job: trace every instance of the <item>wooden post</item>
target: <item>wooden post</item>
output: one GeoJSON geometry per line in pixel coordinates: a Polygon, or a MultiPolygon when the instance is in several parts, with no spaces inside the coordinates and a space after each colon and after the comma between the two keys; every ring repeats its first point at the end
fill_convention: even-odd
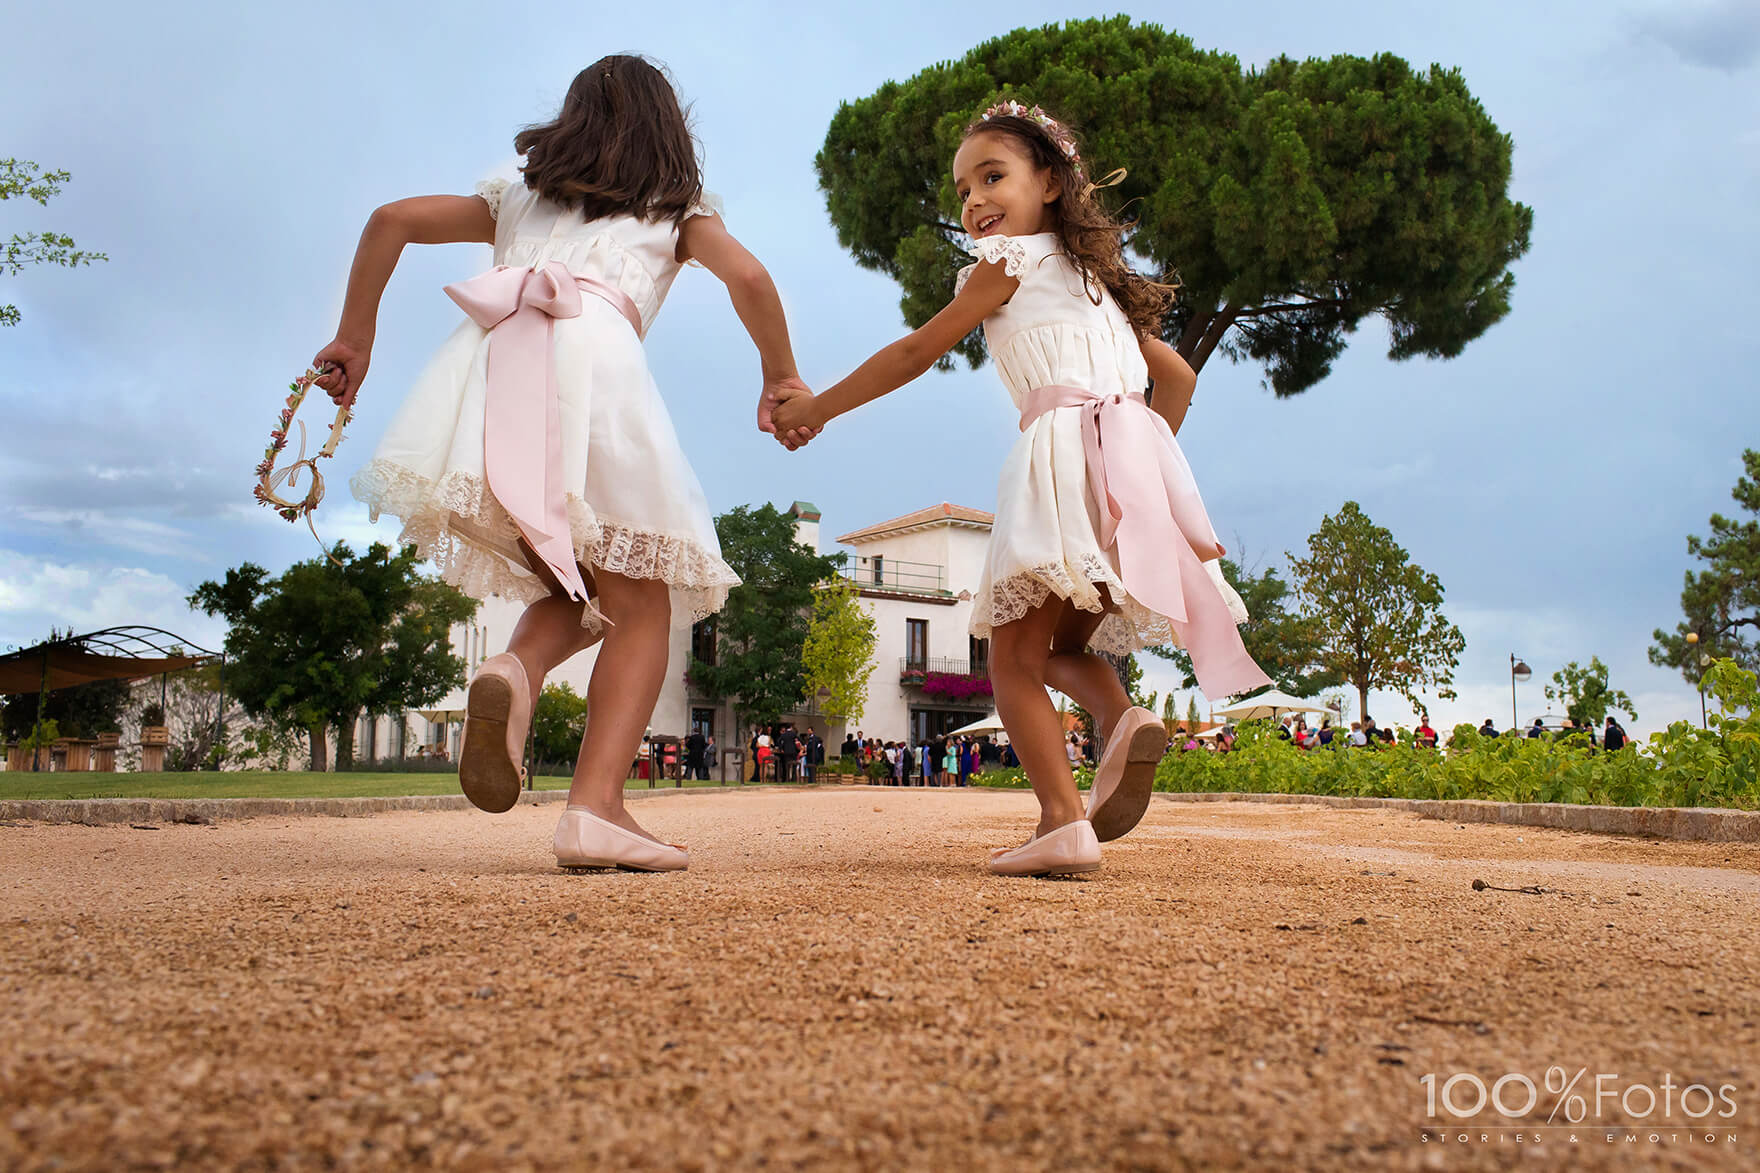
{"type": "Polygon", "coordinates": [[[114,772],[116,768],[116,755],[120,742],[120,732],[107,732],[98,734],[94,748],[92,770],[99,772],[114,772]]]}
{"type": "Polygon", "coordinates": [[[167,726],[146,726],[141,729],[142,772],[163,772],[166,750],[169,739],[167,726]]]}

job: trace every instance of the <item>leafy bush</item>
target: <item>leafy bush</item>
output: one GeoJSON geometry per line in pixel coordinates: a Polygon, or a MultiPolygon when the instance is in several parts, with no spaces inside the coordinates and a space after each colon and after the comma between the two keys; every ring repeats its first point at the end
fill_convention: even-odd
{"type": "MultiPolygon", "coordinates": [[[[1157,768],[1155,789],[1170,792],[1240,792],[1638,806],[1760,808],[1760,676],[1723,659],[1707,671],[1704,685],[1719,707],[1704,730],[1685,721],[1612,753],[1593,747],[1585,734],[1557,740],[1526,738],[1514,732],[1483,738],[1472,725],[1456,726],[1446,752],[1423,748],[1408,740],[1380,750],[1355,749],[1336,741],[1331,749],[1305,751],[1281,739],[1263,721],[1242,724],[1233,753],[1192,752],[1167,755],[1157,768]]],[[[1027,785],[1019,770],[998,770],[981,775],[983,785],[1018,787],[1027,785]]],[[[1092,772],[1080,769],[1077,783],[1087,785],[1092,772]]]]}

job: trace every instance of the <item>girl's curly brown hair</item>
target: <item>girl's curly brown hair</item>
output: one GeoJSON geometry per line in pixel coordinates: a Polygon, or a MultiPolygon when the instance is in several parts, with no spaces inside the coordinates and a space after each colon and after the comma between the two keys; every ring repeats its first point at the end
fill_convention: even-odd
{"type": "Polygon", "coordinates": [[[515,149],[526,158],[521,169],[526,186],[547,200],[581,212],[587,221],[617,215],[633,215],[655,222],[669,219],[679,223],[702,196],[702,182],[695,141],[672,84],[658,67],[637,55],[608,55],[580,72],[571,84],[558,115],[550,122],[526,127],[514,138],[515,149]]]}
{"type": "MultiPolygon", "coordinates": [[[[1159,338],[1161,324],[1173,302],[1177,287],[1148,280],[1132,270],[1124,260],[1122,245],[1123,225],[1099,205],[1088,182],[1051,129],[1030,118],[1000,113],[974,120],[965,131],[964,139],[986,131],[1007,136],[1024,150],[1035,169],[1050,170],[1060,192],[1050,207],[1061,249],[1081,275],[1089,297],[1097,306],[1101,300],[1096,286],[1104,288],[1124,312],[1140,339],[1159,338]]],[[[1057,128],[1068,142],[1076,143],[1072,129],[1057,119],[1057,128]]]]}

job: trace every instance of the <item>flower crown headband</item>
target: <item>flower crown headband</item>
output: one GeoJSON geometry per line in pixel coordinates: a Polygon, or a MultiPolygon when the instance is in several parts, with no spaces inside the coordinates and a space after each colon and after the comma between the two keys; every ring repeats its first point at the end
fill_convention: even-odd
{"type": "Polygon", "coordinates": [[[1014,117],[1035,123],[1044,130],[1069,162],[1077,177],[1085,182],[1083,194],[1088,195],[1098,188],[1114,186],[1123,180],[1128,172],[1123,168],[1118,168],[1098,182],[1086,182],[1086,171],[1073,137],[1065,127],[1036,104],[1028,107],[1011,98],[985,109],[979,121],[987,122],[996,117],[1014,117]]]}

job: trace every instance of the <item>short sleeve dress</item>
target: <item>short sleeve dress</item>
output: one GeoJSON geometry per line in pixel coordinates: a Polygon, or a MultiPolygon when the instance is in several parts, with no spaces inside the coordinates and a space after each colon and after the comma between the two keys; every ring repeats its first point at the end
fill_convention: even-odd
{"type": "MultiPolygon", "coordinates": [[[[553,319],[552,349],[565,512],[577,561],[589,569],[668,583],[675,626],[720,610],[738,577],[722,558],[704,492],[679,445],[672,422],[646,362],[642,341],[678,273],[678,224],[625,215],[588,221],[521,185],[493,179],[477,186],[496,219],[494,261],[500,266],[537,267],[556,260],[572,274],[611,284],[632,302],[642,329],[601,296],[583,295],[579,316],[553,319]]],[[[354,494],[374,515],[389,513],[402,521],[401,541],[413,543],[447,581],[472,596],[536,600],[549,590],[528,567],[518,545],[519,528],[487,486],[484,433],[486,377],[492,332],[466,319],[438,350],[399,409],[369,463],[350,482],[354,494]]],[[[592,628],[600,621],[587,607],[582,622],[592,628]]],[[[714,214],[706,203],[691,214],[714,214]]]]}
{"type": "MultiPolygon", "coordinates": [[[[983,638],[1056,595],[1094,613],[1116,604],[1091,637],[1092,648],[1123,654],[1145,647],[1181,642],[1167,616],[1151,610],[1130,594],[1120,573],[1118,550],[1102,542],[1099,507],[1090,481],[1079,406],[1050,410],[1028,423],[1006,459],[999,480],[997,509],[985,566],[976,594],[970,631],[983,638]]],[[[992,361],[1018,409],[1036,389],[1056,385],[1082,388],[1100,397],[1141,395],[1148,383],[1148,370],[1129,319],[1103,288],[1093,297],[1080,274],[1062,253],[1055,233],[979,238],[970,249],[983,262],[998,263],[1021,283],[1011,299],[985,320],[983,329],[992,361]]],[[[1158,456],[1168,477],[1191,480],[1190,468],[1165,422],[1147,411],[1141,426],[1158,428],[1158,456]]],[[[1202,564],[1236,624],[1248,619],[1245,607],[1212,558],[1202,564]]],[[[1206,517],[1202,517],[1193,541],[1217,541],[1206,517]]],[[[1235,676],[1251,677],[1258,672],[1248,659],[1235,676]]],[[[957,284],[962,288],[976,264],[961,270],[957,284]]]]}

